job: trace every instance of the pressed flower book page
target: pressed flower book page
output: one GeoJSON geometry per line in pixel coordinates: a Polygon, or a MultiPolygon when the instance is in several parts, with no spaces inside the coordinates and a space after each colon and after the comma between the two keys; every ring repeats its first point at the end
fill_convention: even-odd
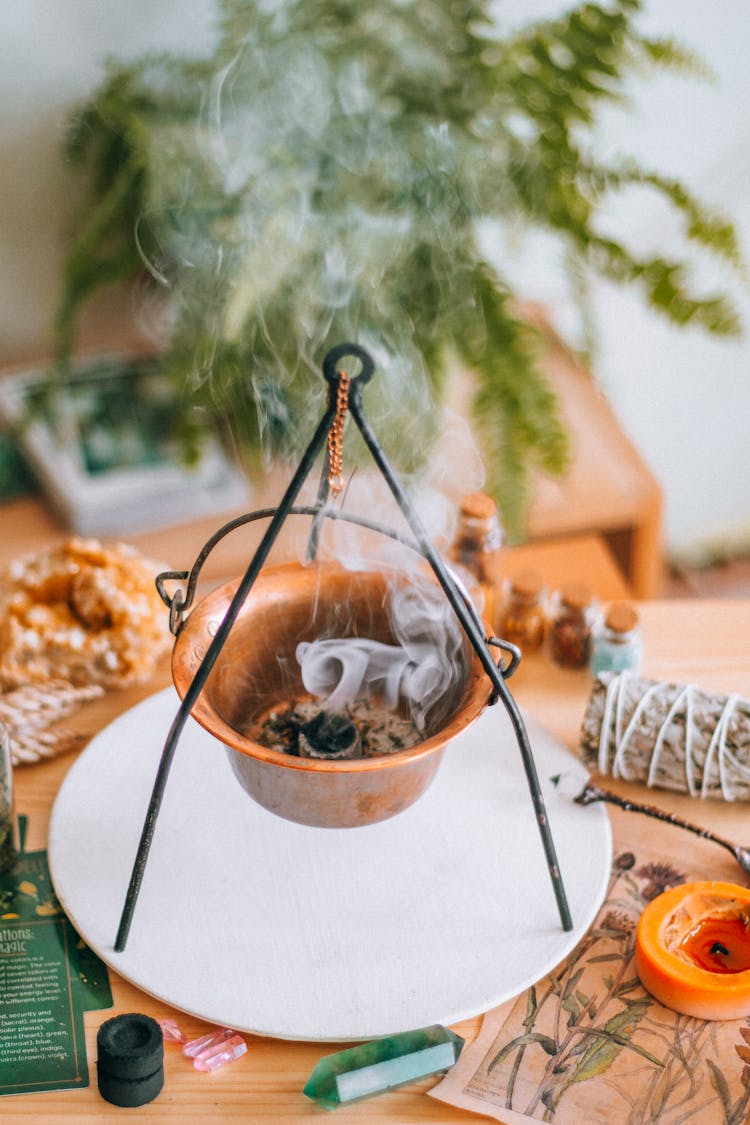
{"type": "Polygon", "coordinates": [[[612,875],[607,897],[594,923],[572,954],[553,972],[517,998],[486,1014],[478,1039],[465,1049],[458,1063],[431,1094],[441,1100],[495,1118],[508,1125],[525,1125],[531,1120],[567,1125],[640,1125],[658,1121],[662,1125],[743,1125],[750,1113],[750,1019],[707,1022],[673,1012],[656,1001],[641,986],[634,964],[635,931],[642,909],[665,889],[687,882],[712,879],[740,883],[747,882],[737,864],[716,847],[673,828],[612,809],[614,840],[612,875]]]}

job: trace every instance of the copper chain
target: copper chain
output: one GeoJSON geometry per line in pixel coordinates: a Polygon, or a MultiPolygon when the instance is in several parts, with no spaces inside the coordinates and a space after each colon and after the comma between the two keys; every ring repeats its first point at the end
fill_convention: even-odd
{"type": "Polygon", "coordinates": [[[342,475],[343,459],[343,431],[347,413],[350,384],[350,377],[345,371],[340,371],[337,389],[336,408],[335,416],[328,434],[328,482],[330,489],[334,496],[338,496],[343,490],[345,483],[342,475]]]}

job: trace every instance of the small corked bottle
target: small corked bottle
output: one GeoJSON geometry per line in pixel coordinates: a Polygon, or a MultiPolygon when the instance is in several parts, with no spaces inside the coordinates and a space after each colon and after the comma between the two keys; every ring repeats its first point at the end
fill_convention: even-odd
{"type": "Polygon", "coordinates": [[[640,670],[642,654],[642,640],[640,624],[637,612],[628,602],[616,602],[609,607],[604,617],[593,630],[590,667],[592,674],[596,676],[603,672],[618,672],[629,671],[637,674],[640,670]]]}
{"type": "Polygon", "coordinates": [[[588,667],[591,651],[591,625],[594,601],[592,592],[586,585],[579,583],[571,583],[562,587],[559,591],[549,625],[549,638],[550,654],[554,662],[562,667],[575,669],[588,667]]]}
{"type": "Polygon", "coordinates": [[[518,646],[524,655],[534,652],[541,647],[544,639],[546,622],[544,585],[541,577],[535,570],[524,570],[511,579],[508,584],[507,595],[500,622],[500,635],[506,640],[518,646]]]}
{"type": "Polygon", "coordinates": [[[483,492],[475,492],[465,495],[460,504],[457,530],[450,554],[451,561],[457,564],[460,578],[463,571],[474,580],[466,585],[480,587],[482,605],[477,606],[484,619],[492,628],[496,629],[500,595],[500,561],[503,538],[497,506],[493,498],[483,492]]]}
{"type": "Polygon", "coordinates": [[[14,803],[11,744],[7,729],[0,721],[0,872],[5,872],[13,868],[18,858],[17,824],[14,803]]]}

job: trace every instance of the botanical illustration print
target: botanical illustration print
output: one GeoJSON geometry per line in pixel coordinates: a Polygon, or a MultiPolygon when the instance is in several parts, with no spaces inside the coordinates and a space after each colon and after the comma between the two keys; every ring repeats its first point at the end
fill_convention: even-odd
{"type": "Polygon", "coordinates": [[[464,1094],[524,1116],[558,1125],[600,1125],[644,1125],[653,1121],[665,1125],[740,1125],[750,1119],[750,1018],[741,1021],[708,1022],[677,1014],[659,1004],[641,987],[634,965],[635,929],[644,906],[664,890],[689,880],[688,875],[669,862],[639,860],[633,852],[623,851],[615,856],[608,896],[592,927],[568,959],[554,972],[519,997],[470,1081],[463,1088],[464,1094]]]}

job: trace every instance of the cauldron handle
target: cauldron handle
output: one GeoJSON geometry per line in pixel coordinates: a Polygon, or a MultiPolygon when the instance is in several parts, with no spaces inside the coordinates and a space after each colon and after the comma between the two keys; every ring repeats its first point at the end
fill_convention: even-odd
{"type": "MultiPolygon", "coordinates": [[[[176,636],[194,602],[201,570],[215,547],[228,535],[240,527],[261,519],[271,518],[277,514],[278,508],[263,508],[234,518],[222,526],[209,538],[201,549],[190,571],[169,570],[161,572],[154,578],[158,594],[170,612],[169,623],[170,631],[176,636]],[[186,588],[180,586],[171,595],[167,589],[166,582],[187,582],[186,588]]],[[[402,544],[420,556],[422,552],[416,542],[404,534],[372,520],[329,507],[322,508],[316,506],[292,506],[286,515],[302,515],[343,521],[383,535],[402,544]]],[[[485,628],[469,595],[456,572],[444,563],[463,601],[481,629],[485,628]]],[[[496,643],[498,647],[511,652],[512,659],[502,672],[506,679],[514,671],[521,657],[519,650],[508,642],[488,638],[486,643],[496,643]]]]}

